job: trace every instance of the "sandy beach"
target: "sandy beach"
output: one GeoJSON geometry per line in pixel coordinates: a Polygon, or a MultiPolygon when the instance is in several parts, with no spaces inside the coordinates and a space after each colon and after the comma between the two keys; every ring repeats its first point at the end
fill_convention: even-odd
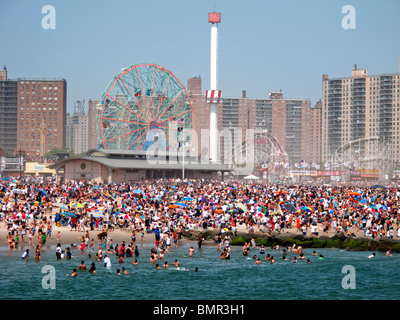
{"type": "MultiPolygon", "coordinates": [[[[97,235],[102,231],[98,230],[90,231],[90,227],[85,227],[85,231],[79,231],[73,230],[71,231],[69,226],[53,226],[51,237],[47,237],[46,241],[47,245],[57,245],[58,242],[57,233],[60,232],[60,241],[63,246],[67,245],[76,244],[78,247],[87,229],[89,232],[89,239],[94,239],[94,243],[98,244],[97,235]]],[[[127,229],[121,229],[117,228],[107,234],[111,238],[114,245],[119,244],[123,241],[127,243],[131,243],[131,231],[127,229]]],[[[7,225],[3,221],[0,225],[0,246],[7,246],[7,225]]],[[[153,233],[144,232],[143,243],[154,243],[155,237],[153,233]]],[[[237,225],[237,234],[250,234],[244,225],[237,225]]],[[[265,235],[265,232],[259,231],[256,226],[251,234],[255,236],[260,235],[265,235]]],[[[294,227],[290,229],[285,229],[284,233],[296,234],[299,231],[294,227]]],[[[140,232],[136,232],[136,244],[140,244],[141,240],[140,232]]],[[[26,236],[24,242],[20,241],[20,246],[28,245],[30,239],[26,236]]],[[[213,240],[209,239],[204,242],[204,245],[212,245],[216,243],[213,240]]],[[[53,218],[59,210],[59,207],[53,207],[52,212],[53,218]]],[[[329,234],[322,234],[321,231],[319,236],[325,235],[326,236],[334,236],[334,230],[330,230],[329,234]]],[[[197,242],[183,237],[180,242],[197,242]]],[[[35,246],[38,244],[37,233],[36,233],[33,241],[35,246]]],[[[355,235],[358,237],[362,237],[363,233],[360,231],[355,235]]],[[[199,232],[203,231],[202,227],[195,230],[199,232]]],[[[322,228],[322,225],[318,225],[319,228],[322,228]]],[[[210,230],[214,228],[209,228],[206,230],[210,230]]],[[[49,218],[50,214],[47,215],[49,218]]],[[[309,234],[309,229],[307,234],[309,234]]]]}
{"type": "MultiPolygon", "coordinates": [[[[71,228],[68,226],[64,226],[58,227],[54,225],[53,226],[51,237],[47,237],[46,242],[47,245],[57,245],[58,242],[57,233],[60,232],[60,241],[62,245],[76,244],[79,246],[81,239],[85,234],[85,231],[75,231],[77,230],[70,231],[71,228]]],[[[131,243],[131,231],[124,229],[115,229],[108,234],[112,240],[113,244],[120,244],[123,240],[127,243],[131,243]]],[[[3,221],[0,225],[0,246],[8,246],[7,241],[7,225],[3,221]]],[[[97,244],[97,235],[102,231],[90,231],[90,228],[87,227],[84,229],[89,231],[89,238],[94,239],[94,243],[97,244]]],[[[154,243],[154,234],[150,234],[145,232],[143,240],[144,243],[154,243]]],[[[20,241],[20,246],[27,245],[29,244],[29,239],[27,235],[25,238],[25,242],[20,241]]],[[[52,212],[53,219],[55,215],[59,210],[59,207],[53,207],[52,212]]],[[[140,232],[136,232],[136,243],[140,243],[140,232]]],[[[35,246],[38,244],[37,231],[33,241],[35,246]]],[[[47,216],[49,217],[49,213],[47,216]]]]}

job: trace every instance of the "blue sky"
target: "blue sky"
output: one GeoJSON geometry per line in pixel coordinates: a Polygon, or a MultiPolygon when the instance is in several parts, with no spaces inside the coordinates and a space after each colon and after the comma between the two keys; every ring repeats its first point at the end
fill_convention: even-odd
{"type": "Polygon", "coordinates": [[[350,76],[354,63],[360,68],[366,68],[369,74],[399,73],[400,35],[400,0],[375,1],[367,0],[250,0],[246,1],[226,0],[48,0],[0,0],[0,66],[6,65],[9,73],[9,78],[28,77],[47,77],[66,78],[68,86],[68,110],[72,109],[75,100],[100,99],[102,93],[112,79],[122,68],[141,63],[153,63],[163,66],[174,73],[185,86],[188,78],[201,75],[203,82],[203,92],[207,89],[209,82],[210,36],[210,25],[207,20],[207,14],[215,9],[223,14],[219,28],[219,86],[224,97],[240,97],[242,90],[247,90],[247,97],[258,98],[268,97],[269,92],[282,89],[286,98],[311,99],[313,105],[321,96],[321,74],[327,74],[331,77],[350,76]],[[56,8],[56,30],[46,30],[42,28],[42,7],[49,4],[56,8]],[[342,28],[342,8],[346,5],[353,5],[356,10],[356,30],[346,30],[342,28]]]}

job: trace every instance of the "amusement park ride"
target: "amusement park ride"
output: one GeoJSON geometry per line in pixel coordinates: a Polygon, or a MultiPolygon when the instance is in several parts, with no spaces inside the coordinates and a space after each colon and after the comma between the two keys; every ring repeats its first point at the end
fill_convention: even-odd
{"type": "Polygon", "coordinates": [[[194,130],[193,109],[186,89],[171,71],[154,64],[140,64],[124,69],[114,77],[103,94],[101,102],[101,109],[98,115],[98,126],[99,148],[108,149],[146,151],[156,141],[160,150],[168,151],[171,145],[176,145],[178,133],[184,129],[189,130],[194,130]],[[172,144],[167,143],[169,140],[172,144]]]}

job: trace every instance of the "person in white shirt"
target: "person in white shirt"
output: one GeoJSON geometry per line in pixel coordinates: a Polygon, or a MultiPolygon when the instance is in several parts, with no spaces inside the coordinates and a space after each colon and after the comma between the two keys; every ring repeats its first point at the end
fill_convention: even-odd
{"type": "Polygon", "coordinates": [[[107,268],[111,268],[111,262],[110,258],[106,255],[104,257],[104,266],[107,268]]]}

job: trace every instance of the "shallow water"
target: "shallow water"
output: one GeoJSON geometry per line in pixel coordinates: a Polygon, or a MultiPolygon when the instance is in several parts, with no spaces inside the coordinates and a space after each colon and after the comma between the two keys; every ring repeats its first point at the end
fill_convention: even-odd
{"type": "MultiPolygon", "coordinates": [[[[300,260],[296,263],[282,260],[282,253],[267,247],[267,252],[275,257],[277,263],[271,264],[263,260],[261,265],[256,265],[251,257],[255,254],[263,259],[265,255],[259,255],[257,249],[251,249],[249,257],[243,256],[241,247],[232,247],[230,261],[221,260],[215,246],[204,246],[200,251],[195,247],[194,257],[188,257],[189,243],[176,248],[172,248],[159,263],[160,267],[166,261],[172,266],[168,269],[157,270],[149,261],[149,255],[152,244],[145,244],[139,248],[139,266],[132,265],[133,258],[128,258],[120,265],[115,256],[110,254],[112,265],[111,269],[106,269],[101,262],[96,262],[97,274],[91,274],[86,270],[78,270],[78,277],[65,276],[83,260],[89,269],[91,262],[86,254],[95,252],[87,251],[82,255],[78,249],[72,250],[72,260],[56,260],[54,246],[42,251],[42,261],[36,262],[34,258],[34,248],[31,248],[30,261],[21,260],[22,250],[10,252],[4,247],[0,248],[0,299],[53,300],[90,300],[97,299],[118,300],[122,299],[139,300],[297,300],[357,300],[368,299],[383,300],[398,299],[400,268],[400,254],[395,254],[387,258],[384,253],[376,252],[376,257],[372,259],[367,258],[370,252],[352,252],[336,249],[304,249],[304,255],[311,260],[310,264],[300,260]],[[343,289],[342,280],[348,273],[342,273],[342,268],[347,265],[355,267],[355,289],[343,289]],[[47,265],[53,266],[55,271],[55,289],[44,289],[41,282],[48,274],[42,272],[42,268],[47,265]],[[125,267],[130,274],[117,276],[116,270],[125,267]],[[324,255],[325,260],[319,260],[317,256],[311,256],[314,250],[324,255]],[[178,269],[172,265],[175,258],[181,263],[178,269]],[[199,272],[192,272],[195,267],[199,268],[199,272]]],[[[293,254],[289,254],[287,258],[292,259],[293,254]]]]}

